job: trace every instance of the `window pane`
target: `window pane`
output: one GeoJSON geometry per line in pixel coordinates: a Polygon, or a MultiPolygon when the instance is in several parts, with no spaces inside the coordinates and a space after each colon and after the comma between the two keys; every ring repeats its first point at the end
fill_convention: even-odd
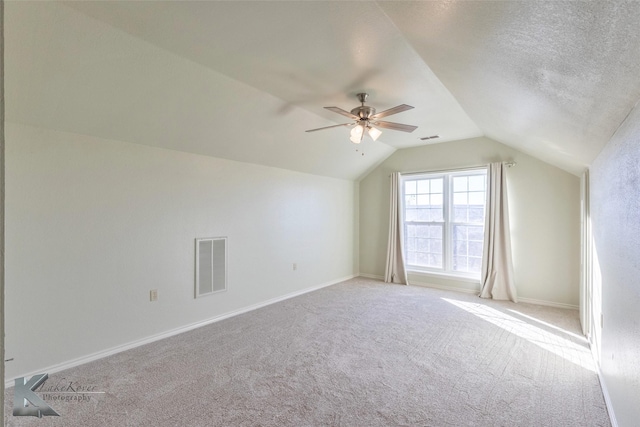
{"type": "Polygon", "coordinates": [[[430,199],[430,203],[431,205],[440,206],[443,204],[443,195],[441,194],[431,194],[430,199]]]}
{"type": "Polygon", "coordinates": [[[484,223],[484,208],[477,208],[473,207],[475,208],[469,208],[469,215],[468,222],[475,223],[484,223]]]}
{"type": "Polygon", "coordinates": [[[467,240],[467,226],[459,226],[457,225],[453,227],[454,232],[453,233],[454,237],[453,235],[454,240],[467,240]]]}
{"type": "Polygon", "coordinates": [[[417,216],[416,220],[419,221],[429,221],[429,209],[417,209],[417,216]]]}
{"type": "Polygon", "coordinates": [[[431,267],[438,268],[442,268],[442,256],[439,254],[429,254],[429,266],[431,267]]]}
{"type": "Polygon", "coordinates": [[[434,238],[441,239],[443,238],[443,227],[438,225],[433,225],[429,227],[430,238],[434,238]]]}
{"type": "Polygon", "coordinates": [[[482,242],[483,240],[483,227],[479,226],[469,226],[468,229],[468,238],[469,240],[482,242]]]}
{"type": "Polygon", "coordinates": [[[429,181],[431,180],[420,180],[418,181],[417,182],[417,192],[423,194],[429,193],[429,181]]]}
{"type": "Polygon", "coordinates": [[[412,225],[408,225],[406,226],[405,235],[407,237],[415,237],[416,235],[416,226],[412,225]]]}
{"type": "Polygon", "coordinates": [[[481,271],[482,263],[482,259],[477,257],[469,257],[468,262],[468,271],[471,272],[478,273],[481,271]]]}
{"type": "Polygon", "coordinates": [[[407,257],[407,263],[412,265],[416,265],[417,260],[416,253],[414,252],[408,252],[407,257]]]}
{"type": "Polygon", "coordinates": [[[433,221],[433,210],[431,209],[429,209],[428,216],[428,221],[433,221]]]}
{"type": "Polygon", "coordinates": [[[420,206],[424,206],[429,205],[429,195],[425,195],[419,194],[417,197],[417,204],[420,206]]]}
{"type": "Polygon", "coordinates": [[[471,241],[468,244],[468,255],[473,256],[480,257],[481,259],[483,252],[483,242],[479,242],[471,241]]]}
{"type": "Polygon", "coordinates": [[[405,220],[408,221],[415,221],[417,218],[417,213],[415,208],[407,208],[405,211],[405,220]]]}
{"type": "Polygon", "coordinates": [[[411,206],[415,206],[416,204],[416,196],[414,195],[405,195],[405,205],[406,207],[411,206]]]}
{"type": "Polygon", "coordinates": [[[467,257],[457,256],[453,258],[453,269],[456,271],[467,271],[467,257]]]}
{"type": "Polygon", "coordinates": [[[409,252],[410,251],[415,251],[416,249],[416,239],[412,237],[411,238],[407,237],[409,238],[406,238],[406,246],[409,252]]]}
{"type": "Polygon", "coordinates": [[[479,205],[484,205],[485,201],[485,193],[483,192],[469,192],[469,204],[472,205],[478,206],[479,205]]]}
{"type": "Polygon", "coordinates": [[[467,241],[463,240],[458,240],[454,242],[454,255],[462,255],[466,256],[467,254],[467,241]]]}
{"type": "Polygon", "coordinates": [[[433,221],[442,221],[444,220],[443,215],[443,208],[437,208],[439,209],[434,209],[432,210],[433,214],[433,221]]]}
{"type": "Polygon", "coordinates": [[[454,193],[453,196],[453,204],[456,205],[466,205],[468,204],[467,199],[467,193],[454,193]]]}
{"type": "Polygon", "coordinates": [[[420,238],[418,239],[417,240],[417,250],[421,252],[428,252],[429,250],[429,243],[428,239],[424,239],[420,238]]]}
{"type": "Polygon", "coordinates": [[[442,252],[442,240],[438,239],[430,239],[430,252],[436,254],[441,254],[442,252]]]}
{"type": "Polygon", "coordinates": [[[416,261],[416,265],[423,266],[428,266],[428,254],[420,252],[419,251],[416,255],[417,260],[416,261]]]}
{"type": "Polygon", "coordinates": [[[467,215],[468,209],[465,207],[460,207],[456,206],[453,208],[454,214],[453,218],[454,222],[467,222],[468,218],[467,215]]]}
{"type": "Polygon", "coordinates": [[[467,181],[468,183],[468,179],[465,175],[465,177],[454,177],[453,180],[453,191],[456,192],[465,192],[468,190],[467,181]]]}
{"type": "Polygon", "coordinates": [[[415,225],[416,231],[415,235],[418,237],[429,237],[429,226],[423,225],[415,225]]]}
{"type": "Polygon", "coordinates": [[[484,175],[478,175],[474,176],[470,176],[469,179],[469,191],[485,191],[485,180],[486,176],[484,175]]]}
{"type": "Polygon", "coordinates": [[[431,193],[443,193],[443,178],[436,178],[438,179],[434,179],[430,180],[430,187],[431,193]]]}
{"type": "Polygon", "coordinates": [[[405,184],[405,194],[416,194],[416,181],[406,181],[405,184]]]}

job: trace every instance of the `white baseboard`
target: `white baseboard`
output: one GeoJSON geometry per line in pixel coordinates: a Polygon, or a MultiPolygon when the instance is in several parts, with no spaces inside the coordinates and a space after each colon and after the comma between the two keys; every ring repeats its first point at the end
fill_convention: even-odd
{"type": "Polygon", "coordinates": [[[594,362],[596,366],[596,370],[607,411],[609,416],[610,422],[612,427],[618,427],[617,419],[616,419],[611,399],[600,365],[600,356],[596,353],[596,349],[593,343],[589,342],[589,345],[594,362]]]}
{"type": "Polygon", "coordinates": [[[300,290],[232,311],[201,321],[190,324],[147,337],[121,345],[64,362],[39,369],[30,373],[26,373],[5,381],[5,389],[14,386],[15,378],[28,377],[42,373],[53,373],[68,369],[103,358],[150,343],[176,335],[232,317],[258,309],[266,306],[330,286],[356,277],[356,275],[351,275],[342,278],[300,290]]]}
{"type": "MultiPolygon", "coordinates": [[[[450,286],[410,280],[410,284],[412,285],[437,289],[478,295],[480,291],[472,289],[468,289],[450,286]]],[[[519,302],[565,309],[579,310],[579,306],[575,305],[535,299],[518,297],[519,302]]],[[[379,276],[361,273],[360,276],[375,279],[384,279],[383,277],[379,276]]]]}
{"type": "Polygon", "coordinates": [[[384,276],[380,276],[371,274],[364,273],[360,273],[359,276],[362,277],[379,280],[384,280],[384,276]]]}
{"type": "Polygon", "coordinates": [[[602,372],[598,363],[596,363],[597,367],[597,373],[604,399],[606,407],[610,420],[612,427],[618,427],[618,425],[613,408],[611,400],[602,372]]]}
{"type": "Polygon", "coordinates": [[[528,303],[531,304],[540,305],[558,308],[577,310],[579,310],[579,306],[570,304],[554,302],[550,301],[534,299],[530,298],[524,298],[518,297],[518,302],[528,303]]]}

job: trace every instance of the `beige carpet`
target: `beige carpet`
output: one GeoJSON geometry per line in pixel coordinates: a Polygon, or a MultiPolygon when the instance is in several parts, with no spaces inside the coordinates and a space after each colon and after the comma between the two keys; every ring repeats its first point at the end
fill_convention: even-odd
{"type": "Polygon", "coordinates": [[[86,395],[89,400],[48,401],[61,416],[40,418],[12,416],[13,389],[8,389],[5,404],[6,426],[542,426],[609,426],[608,416],[588,348],[579,331],[577,311],[482,300],[475,296],[410,286],[392,285],[361,278],[346,282],[50,376],[45,386],[70,383],[106,393],[86,395]]]}

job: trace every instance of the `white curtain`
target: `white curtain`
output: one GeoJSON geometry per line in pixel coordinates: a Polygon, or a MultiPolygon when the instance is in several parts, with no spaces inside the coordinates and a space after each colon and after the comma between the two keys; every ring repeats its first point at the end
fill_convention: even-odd
{"type": "Polygon", "coordinates": [[[408,284],[404,262],[404,258],[401,237],[401,214],[400,210],[402,206],[400,199],[402,193],[400,187],[400,173],[396,172],[391,175],[389,229],[386,270],[385,273],[385,282],[408,284]]]}
{"type": "Polygon", "coordinates": [[[485,230],[481,284],[481,292],[480,297],[517,302],[517,297],[514,278],[511,249],[506,180],[506,167],[502,162],[489,164],[488,173],[488,197],[486,209],[485,230]]]}

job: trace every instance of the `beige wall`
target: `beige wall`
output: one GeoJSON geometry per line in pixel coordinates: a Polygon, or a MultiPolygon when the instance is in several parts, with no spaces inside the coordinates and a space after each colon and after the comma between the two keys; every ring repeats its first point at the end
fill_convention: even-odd
{"type": "MultiPolygon", "coordinates": [[[[388,227],[389,174],[394,171],[404,172],[437,170],[482,165],[496,161],[515,161],[517,165],[509,169],[507,174],[511,220],[513,253],[516,283],[519,297],[529,299],[577,306],[579,301],[580,209],[580,183],[579,178],[548,164],[487,138],[477,138],[401,150],[396,152],[360,182],[360,273],[378,276],[384,275],[388,227]]],[[[412,280],[470,290],[479,289],[479,284],[424,276],[411,275],[412,280]]]]}

